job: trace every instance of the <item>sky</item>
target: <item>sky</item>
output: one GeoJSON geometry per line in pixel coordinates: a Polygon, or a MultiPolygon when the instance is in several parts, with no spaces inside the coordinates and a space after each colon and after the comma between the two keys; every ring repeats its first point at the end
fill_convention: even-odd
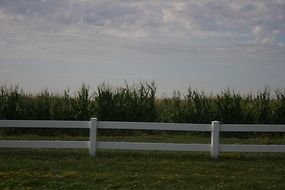
{"type": "Polygon", "coordinates": [[[76,90],[84,83],[89,85],[92,90],[104,82],[114,86],[123,86],[126,80],[129,84],[137,83],[141,81],[155,81],[159,95],[171,95],[175,89],[185,93],[189,87],[211,93],[217,93],[224,89],[233,89],[242,93],[255,92],[266,87],[273,89],[285,89],[285,0],[240,0],[236,1],[222,0],[145,0],[141,1],[125,0],[0,0],[0,84],[13,85],[17,84],[26,91],[34,93],[39,92],[44,89],[54,92],[61,92],[65,89],[76,90]]]}

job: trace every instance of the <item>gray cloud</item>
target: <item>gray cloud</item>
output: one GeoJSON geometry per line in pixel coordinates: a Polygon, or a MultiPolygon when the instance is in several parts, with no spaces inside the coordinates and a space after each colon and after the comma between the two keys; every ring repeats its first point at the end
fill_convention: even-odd
{"type": "Polygon", "coordinates": [[[223,0],[217,1],[204,0],[200,1],[124,1],[100,0],[96,1],[86,0],[81,1],[67,0],[56,1],[56,0],[46,1],[20,0],[16,1],[4,0],[0,0],[0,18],[1,26],[0,30],[3,36],[8,36],[21,31],[22,34],[34,32],[70,34],[73,30],[78,35],[84,36],[87,31],[99,34],[128,38],[159,36],[174,37],[187,37],[191,36],[204,38],[227,37],[238,38],[240,42],[257,44],[262,45],[276,45],[280,46],[284,45],[284,37],[279,37],[285,35],[285,1],[263,1],[259,0],[247,1],[227,1],[223,0]]]}

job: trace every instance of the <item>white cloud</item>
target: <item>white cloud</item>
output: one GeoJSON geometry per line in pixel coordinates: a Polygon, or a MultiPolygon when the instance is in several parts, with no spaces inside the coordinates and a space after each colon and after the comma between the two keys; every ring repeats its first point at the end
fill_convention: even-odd
{"type": "Polygon", "coordinates": [[[216,1],[205,0],[197,1],[165,1],[161,0],[153,1],[138,1],[86,0],[77,1],[73,0],[49,1],[18,1],[0,0],[0,17],[1,25],[0,29],[1,33],[0,38],[1,44],[14,43],[25,39],[28,44],[30,36],[34,36],[34,40],[42,38],[41,36],[61,35],[72,36],[75,38],[87,38],[91,36],[108,35],[114,37],[130,39],[143,38],[147,37],[157,39],[157,37],[176,38],[195,38],[206,41],[216,41],[216,46],[223,49],[222,44],[231,42],[233,46],[242,44],[247,45],[250,43],[257,46],[262,45],[268,45],[270,49],[274,45],[282,49],[284,42],[280,37],[285,35],[285,1],[274,1],[256,0],[248,1],[244,0],[240,1],[228,1],[224,0],[216,1]]]}
{"type": "Polygon", "coordinates": [[[257,25],[252,29],[252,33],[255,35],[258,35],[262,33],[263,29],[263,27],[259,25],[257,25]]]}

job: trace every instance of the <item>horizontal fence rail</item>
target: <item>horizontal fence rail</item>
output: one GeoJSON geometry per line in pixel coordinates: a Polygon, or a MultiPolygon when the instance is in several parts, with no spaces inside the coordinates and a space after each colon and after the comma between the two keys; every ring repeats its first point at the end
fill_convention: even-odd
{"type": "Polygon", "coordinates": [[[244,125],[238,124],[221,124],[220,127],[220,131],[223,132],[285,132],[284,127],[285,129],[285,125],[268,125],[264,124],[260,125],[254,124],[242,124],[244,125]]]}
{"type": "Polygon", "coordinates": [[[163,123],[143,122],[118,122],[102,121],[98,121],[98,129],[122,129],[141,130],[155,130],[174,131],[205,131],[210,132],[212,127],[208,124],[194,124],[174,123],[163,123]]]}
{"type": "Polygon", "coordinates": [[[3,148],[89,148],[89,141],[36,141],[18,140],[14,141],[10,140],[1,140],[0,143],[0,147],[3,148]]]}
{"type": "Polygon", "coordinates": [[[223,152],[285,152],[285,145],[220,145],[220,151],[223,152]]]}
{"type": "Polygon", "coordinates": [[[0,120],[0,128],[6,127],[13,128],[90,128],[89,121],[63,121],[45,120],[0,120]]]}
{"type": "Polygon", "coordinates": [[[168,143],[145,143],[127,142],[98,142],[97,146],[99,147],[97,148],[112,149],[131,150],[156,150],[175,151],[210,151],[210,145],[208,144],[188,144],[168,143]]]}
{"type": "Polygon", "coordinates": [[[90,155],[95,156],[97,149],[108,149],[131,150],[154,150],[177,151],[201,151],[210,152],[212,158],[218,158],[219,152],[285,152],[285,145],[250,145],[228,144],[219,144],[219,136],[221,132],[285,132],[285,125],[267,125],[239,124],[221,124],[217,121],[213,121],[212,124],[195,124],[173,123],[132,122],[97,121],[97,118],[91,118],[91,121],[55,121],[33,120],[0,120],[0,128],[89,128],[89,141],[51,141],[17,140],[0,140],[0,148],[84,148],[88,148],[90,155]],[[144,130],[182,131],[192,131],[211,132],[211,144],[190,144],[168,143],[127,142],[105,142],[97,141],[97,129],[144,130]]]}

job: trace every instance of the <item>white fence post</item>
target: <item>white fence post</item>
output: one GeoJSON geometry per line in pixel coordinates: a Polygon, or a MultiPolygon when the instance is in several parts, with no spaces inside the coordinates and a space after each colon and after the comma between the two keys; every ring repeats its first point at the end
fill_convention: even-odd
{"type": "Polygon", "coordinates": [[[215,159],[218,159],[219,151],[219,125],[220,125],[219,121],[212,121],[211,128],[211,157],[215,159]]]}
{"type": "Polygon", "coordinates": [[[96,154],[96,144],[97,128],[97,118],[91,118],[90,123],[89,139],[89,153],[91,156],[95,156],[96,154]]]}

